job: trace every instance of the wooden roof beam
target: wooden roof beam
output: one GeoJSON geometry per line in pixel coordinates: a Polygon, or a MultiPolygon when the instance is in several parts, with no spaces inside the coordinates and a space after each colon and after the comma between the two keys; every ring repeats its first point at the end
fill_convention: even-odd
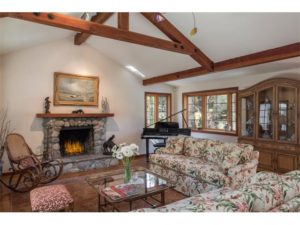
{"type": "MultiPolygon", "coordinates": [[[[113,14],[114,13],[98,13],[92,17],[91,20],[93,22],[95,22],[101,24],[105,23],[113,14]]],[[[74,44],[76,45],[80,45],[86,41],[90,36],[90,34],[81,32],[82,33],[77,33],[74,38],[74,44]]]]}
{"type": "Polygon", "coordinates": [[[189,52],[184,45],[180,43],[169,41],[163,39],[157,38],[134,32],[132,32],[112,27],[103,25],[95,22],[86,21],[70,16],[58,13],[10,13],[9,17],[33,22],[60,28],[94,35],[107,38],[136,44],[169,51],[185,54],[189,54],[189,52]]]}
{"type": "Polygon", "coordinates": [[[120,29],[127,30],[128,32],[129,28],[129,13],[118,13],[118,28],[120,29]]]}
{"type": "Polygon", "coordinates": [[[211,60],[196,46],[186,37],[171,23],[161,14],[159,13],[140,13],[155,26],[173,41],[179,42],[186,46],[190,52],[190,56],[201,65],[207,69],[209,71],[213,71],[213,66],[214,64],[212,60],[211,60]],[[158,14],[162,19],[159,21],[155,20],[158,14]]]}
{"type": "MultiPolygon", "coordinates": [[[[214,72],[218,72],[223,71],[240,68],[271,62],[300,56],[300,42],[292,44],[259,52],[247,55],[226,60],[215,63],[214,68],[214,72]]],[[[164,82],[171,81],[193,77],[207,74],[212,72],[206,70],[202,67],[198,67],[196,68],[190,69],[173,73],[158,76],[143,80],[143,85],[147,85],[164,82]]]]}

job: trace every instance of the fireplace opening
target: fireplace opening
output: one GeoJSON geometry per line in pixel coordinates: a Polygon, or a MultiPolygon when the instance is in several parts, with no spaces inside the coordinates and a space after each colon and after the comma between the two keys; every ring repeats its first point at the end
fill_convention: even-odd
{"type": "Polygon", "coordinates": [[[77,155],[88,154],[88,153],[93,151],[94,144],[93,135],[93,126],[86,126],[84,127],[63,127],[60,132],[59,138],[61,155],[64,157],[77,155]]]}

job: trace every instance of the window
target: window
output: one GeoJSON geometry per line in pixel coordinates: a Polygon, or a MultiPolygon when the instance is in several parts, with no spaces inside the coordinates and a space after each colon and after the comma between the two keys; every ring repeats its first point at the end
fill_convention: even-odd
{"type": "MultiPolygon", "coordinates": [[[[146,92],[145,95],[145,126],[148,127],[154,127],[154,123],[158,121],[166,121],[165,118],[171,115],[171,94],[165,93],[152,93],[146,92]]],[[[171,118],[169,118],[168,121],[171,121],[171,118]]]]}
{"type": "Polygon", "coordinates": [[[210,91],[206,91],[187,93],[183,93],[183,105],[186,110],[184,114],[187,121],[188,127],[193,129],[194,131],[231,134],[236,135],[237,127],[237,115],[236,111],[237,99],[237,88],[231,88],[227,89],[218,90],[210,91]]]}

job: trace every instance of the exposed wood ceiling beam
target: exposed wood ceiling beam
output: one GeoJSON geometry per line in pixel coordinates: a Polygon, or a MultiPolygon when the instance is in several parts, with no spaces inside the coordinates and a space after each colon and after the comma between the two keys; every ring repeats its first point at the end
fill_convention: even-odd
{"type": "MultiPolygon", "coordinates": [[[[252,54],[247,55],[226,60],[215,63],[214,68],[214,72],[218,72],[223,71],[240,68],[271,62],[300,56],[300,42],[284,46],[263,51],[252,54]]],[[[164,75],[158,76],[151,78],[143,80],[143,85],[147,85],[164,82],[171,81],[193,77],[212,73],[201,67],[191,69],[182,71],[164,75]]]]}
{"type": "Polygon", "coordinates": [[[127,30],[128,32],[129,28],[129,13],[118,13],[118,28],[120,29],[127,30]]]}
{"type": "Polygon", "coordinates": [[[214,64],[212,60],[211,60],[196,46],[171,23],[162,15],[159,13],[140,13],[148,20],[173,41],[179,42],[186,46],[190,52],[190,56],[201,65],[207,69],[209,71],[213,71],[213,66],[214,64]],[[156,18],[157,14],[163,18],[162,20],[158,22],[155,18],[156,18]]]}
{"type": "Polygon", "coordinates": [[[0,18],[3,18],[8,16],[8,13],[0,13],[0,18]]]}
{"type": "MultiPolygon", "coordinates": [[[[98,13],[92,17],[91,20],[93,22],[95,22],[101,24],[105,23],[113,14],[114,13],[98,13]]],[[[80,32],[82,33],[78,33],[75,35],[74,42],[75,45],[80,45],[86,41],[90,36],[90,34],[80,32]]]]}
{"type": "Polygon", "coordinates": [[[56,27],[74,31],[92,34],[98,36],[104,37],[117,40],[136,44],[150,47],[170,51],[185,54],[189,54],[189,52],[183,44],[179,43],[165,40],[161,39],[134,32],[123,30],[93,22],[86,21],[70,16],[58,13],[9,13],[9,17],[33,22],[56,27]]]}

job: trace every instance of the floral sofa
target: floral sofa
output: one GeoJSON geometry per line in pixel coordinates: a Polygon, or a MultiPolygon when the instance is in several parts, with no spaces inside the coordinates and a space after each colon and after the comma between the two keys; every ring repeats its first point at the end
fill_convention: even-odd
{"type": "Polygon", "coordinates": [[[191,196],[224,187],[229,187],[235,189],[256,173],[259,153],[253,150],[253,146],[245,144],[231,143],[225,143],[217,140],[201,139],[183,136],[169,137],[166,143],[166,147],[157,149],[150,157],[150,169],[154,172],[166,178],[175,183],[175,190],[179,191],[188,196],[191,196]]]}
{"type": "Polygon", "coordinates": [[[226,187],[201,194],[181,200],[159,208],[153,209],[147,208],[136,210],[139,212],[269,212],[300,212],[300,170],[299,170],[280,175],[270,172],[259,172],[252,177],[238,189],[236,190],[226,187]]]}

